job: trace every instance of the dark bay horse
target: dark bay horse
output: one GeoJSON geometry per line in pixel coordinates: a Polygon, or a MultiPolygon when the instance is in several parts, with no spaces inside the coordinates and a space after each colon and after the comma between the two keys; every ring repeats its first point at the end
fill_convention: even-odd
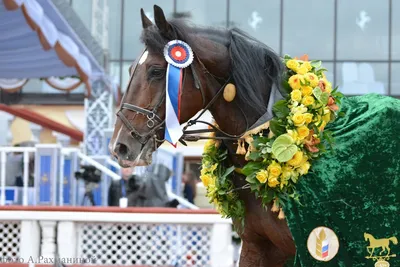
{"type": "MultiPolygon", "coordinates": [[[[181,20],[167,21],[161,8],[154,5],[155,25],[141,12],[143,30],[141,38],[145,46],[145,51],[130,70],[130,81],[119,110],[113,136],[110,145],[110,150],[121,166],[137,166],[150,164],[152,154],[164,140],[166,71],[167,65],[163,52],[165,45],[172,40],[181,40],[189,44],[194,53],[193,63],[183,71],[180,124],[186,122],[203,109],[208,109],[212,114],[221,131],[221,135],[229,138],[221,140],[229,152],[229,159],[234,166],[241,167],[245,164],[244,156],[236,154],[237,142],[232,138],[245,132],[262,117],[266,121],[272,118],[271,106],[281,93],[280,82],[284,67],[279,57],[268,47],[237,29],[196,28],[181,20]],[[236,87],[237,92],[233,101],[227,103],[222,96],[221,91],[227,83],[233,83],[236,87]]],[[[244,201],[246,210],[244,231],[240,234],[243,241],[240,263],[240,267],[283,266],[287,259],[295,255],[296,251],[293,239],[285,220],[278,219],[277,214],[263,208],[259,200],[248,189],[239,191],[240,198],[244,201]]],[[[236,173],[231,176],[236,187],[245,185],[245,177],[236,173]]]]}

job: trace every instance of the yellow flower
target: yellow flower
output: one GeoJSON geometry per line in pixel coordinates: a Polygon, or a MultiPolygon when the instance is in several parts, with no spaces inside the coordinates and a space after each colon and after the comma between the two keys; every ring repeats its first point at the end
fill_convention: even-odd
{"type": "Polygon", "coordinates": [[[300,140],[298,135],[297,131],[289,130],[287,130],[287,134],[291,137],[292,137],[292,139],[296,142],[300,140]]]}
{"type": "Polygon", "coordinates": [[[304,96],[308,96],[312,95],[313,91],[313,88],[310,86],[302,86],[301,89],[301,91],[304,96]]]}
{"type": "Polygon", "coordinates": [[[292,106],[291,111],[293,114],[298,113],[303,113],[307,112],[308,109],[303,105],[298,106],[294,107],[293,108],[292,106]]]}
{"type": "Polygon", "coordinates": [[[313,115],[309,113],[305,113],[304,116],[305,114],[305,122],[308,124],[312,122],[313,115]]]}
{"type": "Polygon", "coordinates": [[[305,121],[305,115],[300,113],[296,113],[292,116],[292,120],[295,126],[300,126],[304,125],[305,121]]]}
{"type": "Polygon", "coordinates": [[[213,178],[212,176],[208,174],[203,174],[205,175],[201,175],[200,178],[203,183],[205,187],[207,187],[211,184],[213,184],[213,178]]]}
{"type": "Polygon", "coordinates": [[[288,166],[284,166],[282,169],[282,177],[283,179],[281,180],[289,180],[291,176],[295,175],[294,174],[294,172],[292,168],[288,166]]]}
{"type": "Polygon", "coordinates": [[[300,165],[298,169],[298,172],[302,175],[304,175],[308,173],[309,169],[311,166],[311,164],[307,161],[306,161],[300,165]]]}
{"type": "Polygon", "coordinates": [[[300,75],[296,74],[296,75],[291,76],[288,81],[288,82],[292,89],[297,90],[295,89],[300,89],[301,87],[301,83],[300,81],[304,82],[304,79],[302,75],[300,75]]]}
{"type": "Polygon", "coordinates": [[[309,130],[307,126],[301,126],[297,128],[297,131],[299,138],[303,139],[307,137],[309,134],[309,130]]]}
{"type": "Polygon", "coordinates": [[[304,63],[297,69],[297,73],[303,75],[307,73],[308,71],[307,66],[304,65],[304,63]]]}
{"type": "Polygon", "coordinates": [[[306,76],[305,77],[308,82],[309,82],[311,87],[314,87],[318,85],[319,81],[317,76],[313,73],[308,73],[304,75],[306,76]]]}
{"type": "Polygon", "coordinates": [[[265,183],[266,182],[268,178],[268,174],[267,170],[263,170],[259,171],[256,175],[257,180],[261,183],[265,183]]]}
{"type": "Polygon", "coordinates": [[[325,91],[326,92],[330,94],[332,90],[332,86],[330,82],[326,79],[325,75],[323,75],[322,82],[324,83],[324,87],[325,91]]]}
{"type": "Polygon", "coordinates": [[[280,164],[274,161],[268,166],[267,170],[269,171],[270,177],[270,178],[273,177],[278,177],[281,173],[281,168],[280,164]]]}
{"type": "Polygon", "coordinates": [[[302,66],[305,66],[309,72],[310,70],[311,72],[312,67],[310,63],[311,62],[306,61],[304,62],[303,62],[302,66]]]}
{"type": "Polygon", "coordinates": [[[322,121],[322,123],[319,127],[319,131],[323,131],[327,123],[324,121],[322,121]]]}
{"type": "Polygon", "coordinates": [[[332,91],[332,86],[330,82],[326,81],[325,86],[326,84],[325,91],[330,94],[332,91]]]}
{"type": "Polygon", "coordinates": [[[315,100],[313,96],[305,96],[302,101],[302,104],[306,105],[304,106],[309,106],[314,104],[315,100]]]}
{"type": "Polygon", "coordinates": [[[207,141],[204,146],[204,150],[206,153],[210,151],[211,149],[215,144],[215,140],[211,139],[207,141]]]}
{"type": "Polygon", "coordinates": [[[291,99],[294,101],[300,102],[301,98],[302,98],[302,94],[300,90],[293,90],[291,93],[291,99]]]}
{"type": "Polygon", "coordinates": [[[272,188],[276,187],[279,183],[278,178],[279,177],[269,177],[268,180],[268,186],[272,188]]]}
{"type": "Polygon", "coordinates": [[[331,114],[329,108],[325,108],[324,111],[324,115],[322,116],[322,120],[327,123],[329,123],[331,119],[331,114]]]}
{"type": "Polygon", "coordinates": [[[301,151],[297,151],[296,153],[291,160],[290,159],[287,163],[292,166],[297,166],[302,162],[303,158],[303,152],[301,151]]]}
{"type": "Polygon", "coordinates": [[[286,66],[290,69],[294,71],[298,71],[297,70],[299,66],[299,64],[297,60],[296,60],[290,59],[292,60],[288,60],[286,64],[286,66]]]}
{"type": "Polygon", "coordinates": [[[211,173],[212,172],[217,168],[218,164],[219,163],[216,163],[212,165],[210,169],[211,173]]]}

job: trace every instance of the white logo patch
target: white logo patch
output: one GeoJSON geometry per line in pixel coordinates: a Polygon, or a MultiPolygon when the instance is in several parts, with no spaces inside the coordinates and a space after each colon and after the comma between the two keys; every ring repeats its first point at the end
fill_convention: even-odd
{"type": "Polygon", "coordinates": [[[146,60],[148,56],[148,51],[146,50],[141,57],[138,63],[140,64],[138,65],[142,65],[146,60]]]}

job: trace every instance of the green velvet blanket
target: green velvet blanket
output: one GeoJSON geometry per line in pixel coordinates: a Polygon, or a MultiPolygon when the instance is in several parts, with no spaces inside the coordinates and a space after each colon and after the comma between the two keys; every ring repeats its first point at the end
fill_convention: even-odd
{"type": "Polygon", "coordinates": [[[363,267],[374,266],[379,256],[392,255],[385,260],[392,266],[400,266],[400,236],[400,100],[375,94],[369,94],[364,96],[344,98],[340,110],[346,113],[345,117],[339,118],[327,129],[333,131],[335,139],[334,151],[329,152],[314,163],[311,172],[300,180],[297,188],[301,196],[300,201],[302,205],[291,201],[285,208],[285,214],[297,248],[294,266],[312,267],[317,266],[363,267]],[[308,238],[313,229],[320,226],[324,226],[333,230],[339,239],[339,250],[334,258],[326,262],[320,261],[312,257],[307,247],[308,238]],[[389,239],[370,243],[370,239],[365,239],[364,233],[370,234],[376,239],[389,239]],[[390,253],[386,250],[381,253],[382,247],[389,243],[390,253]],[[371,255],[372,248],[367,250],[368,246],[375,247],[374,251],[371,255]]]}

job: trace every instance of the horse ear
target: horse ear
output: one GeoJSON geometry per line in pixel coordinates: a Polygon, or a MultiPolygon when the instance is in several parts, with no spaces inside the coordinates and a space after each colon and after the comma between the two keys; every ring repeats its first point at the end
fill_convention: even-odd
{"type": "Polygon", "coordinates": [[[172,33],[172,28],[170,24],[167,21],[164,14],[164,13],[160,6],[154,5],[154,16],[155,22],[160,31],[164,36],[168,38],[171,37],[172,33]]]}
{"type": "Polygon", "coordinates": [[[146,28],[153,25],[152,21],[146,16],[144,11],[142,7],[141,9],[141,17],[143,29],[147,29],[146,28]]]}

